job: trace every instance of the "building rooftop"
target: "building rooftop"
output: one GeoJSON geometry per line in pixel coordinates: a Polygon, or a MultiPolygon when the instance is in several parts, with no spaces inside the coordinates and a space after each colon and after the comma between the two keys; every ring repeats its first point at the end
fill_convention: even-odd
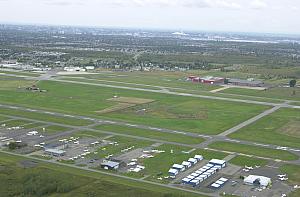
{"type": "Polygon", "coordinates": [[[104,161],[100,164],[103,165],[108,166],[113,168],[114,167],[119,165],[119,163],[118,162],[110,161],[104,161]]]}
{"type": "Polygon", "coordinates": [[[254,81],[239,79],[229,79],[229,81],[227,82],[232,83],[243,83],[256,85],[263,84],[263,82],[261,81],[254,81]]]}
{"type": "Polygon", "coordinates": [[[46,147],[45,151],[51,153],[58,154],[62,154],[66,152],[67,151],[57,149],[47,148],[46,147]]]}

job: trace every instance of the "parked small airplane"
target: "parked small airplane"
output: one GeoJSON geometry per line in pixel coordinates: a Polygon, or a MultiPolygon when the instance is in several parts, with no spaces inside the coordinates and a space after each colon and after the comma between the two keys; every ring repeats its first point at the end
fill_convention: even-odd
{"type": "Polygon", "coordinates": [[[286,177],[286,174],[281,174],[277,175],[277,176],[281,178],[286,177]]]}
{"type": "Polygon", "coordinates": [[[288,180],[288,178],[279,178],[279,180],[284,181],[288,180]]]}
{"type": "Polygon", "coordinates": [[[251,166],[245,166],[245,169],[251,170],[255,169],[251,166]]]}

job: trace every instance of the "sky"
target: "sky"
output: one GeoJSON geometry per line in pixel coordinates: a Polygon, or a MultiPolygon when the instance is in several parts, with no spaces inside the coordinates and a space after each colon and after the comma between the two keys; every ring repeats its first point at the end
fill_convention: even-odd
{"type": "Polygon", "coordinates": [[[300,0],[0,0],[0,23],[40,24],[63,25],[95,26],[104,27],[119,27],[144,28],[167,29],[179,31],[187,31],[191,30],[204,31],[254,32],[261,33],[279,33],[300,34],[300,0]]]}

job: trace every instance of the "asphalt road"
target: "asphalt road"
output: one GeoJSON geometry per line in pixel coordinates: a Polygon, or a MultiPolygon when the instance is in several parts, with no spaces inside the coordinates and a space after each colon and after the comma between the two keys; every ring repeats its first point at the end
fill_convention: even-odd
{"type": "Polygon", "coordinates": [[[226,136],[239,130],[242,128],[247,126],[251,124],[268,115],[276,111],[282,107],[281,105],[278,105],[274,107],[268,110],[267,110],[260,114],[239,124],[238,125],[227,130],[220,134],[218,135],[221,136],[226,136]]]}

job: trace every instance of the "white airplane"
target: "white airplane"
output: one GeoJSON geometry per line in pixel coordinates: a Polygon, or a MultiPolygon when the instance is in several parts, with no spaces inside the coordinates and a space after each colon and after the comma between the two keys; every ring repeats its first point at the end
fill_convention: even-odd
{"type": "Polygon", "coordinates": [[[279,178],[279,180],[284,181],[288,180],[288,178],[279,178]]]}
{"type": "Polygon", "coordinates": [[[277,176],[281,178],[286,177],[286,174],[281,174],[277,175],[277,176]]]}
{"type": "Polygon", "coordinates": [[[245,166],[245,169],[251,170],[255,169],[251,166],[245,166]]]}

